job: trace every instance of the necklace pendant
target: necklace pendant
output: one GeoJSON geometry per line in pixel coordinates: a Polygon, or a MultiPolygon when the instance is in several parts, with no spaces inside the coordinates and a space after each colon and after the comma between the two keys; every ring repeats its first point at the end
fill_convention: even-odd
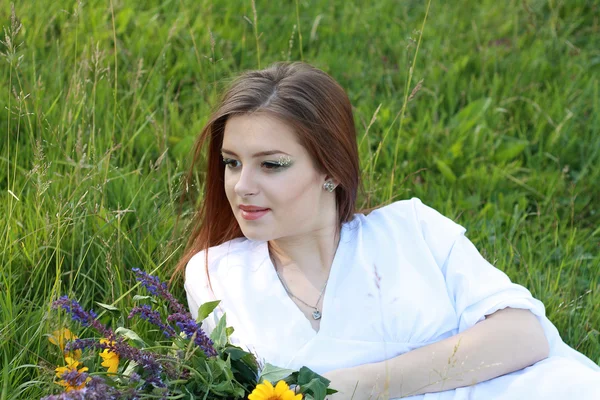
{"type": "Polygon", "coordinates": [[[321,312],[317,310],[316,310],[312,313],[313,319],[318,320],[321,318],[321,312]]]}

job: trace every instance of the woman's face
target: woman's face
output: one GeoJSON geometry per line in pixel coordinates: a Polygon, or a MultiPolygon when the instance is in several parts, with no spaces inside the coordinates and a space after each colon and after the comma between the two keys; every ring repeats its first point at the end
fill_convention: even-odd
{"type": "Polygon", "coordinates": [[[322,189],[327,176],[316,170],[309,154],[299,142],[293,128],[280,120],[266,113],[254,113],[229,117],[225,127],[222,149],[222,155],[225,165],[224,182],[226,194],[234,215],[244,235],[251,240],[264,241],[296,236],[318,231],[335,221],[335,195],[322,189]]]}

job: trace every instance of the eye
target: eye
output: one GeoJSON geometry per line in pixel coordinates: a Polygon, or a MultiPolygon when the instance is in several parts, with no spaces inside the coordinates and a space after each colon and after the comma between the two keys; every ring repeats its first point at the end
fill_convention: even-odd
{"type": "Polygon", "coordinates": [[[282,165],[278,162],[274,162],[266,161],[262,163],[262,165],[265,169],[272,170],[277,170],[285,168],[286,167],[282,165]]]}
{"type": "Polygon", "coordinates": [[[293,160],[288,156],[282,156],[276,161],[265,161],[261,164],[265,169],[273,171],[273,172],[283,170],[293,165],[293,160]]]}
{"type": "Polygon", "coordinates": [[[240,165],[239,161],[238,161],[234,159],[227,158],[223,158],[222,162],[227,168],[232,169],[239,167],[240,165]]]}

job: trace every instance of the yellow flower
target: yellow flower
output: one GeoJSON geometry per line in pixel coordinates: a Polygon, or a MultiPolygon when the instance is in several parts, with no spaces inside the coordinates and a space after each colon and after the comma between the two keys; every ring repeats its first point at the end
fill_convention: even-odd
{"type": "Polygon", "coordinates": [[[91,379],[91,377],[87,377],[84,381],[78,384],[76,384],[82,380],[77,378],[80,374],[87,371],[88,369],[87,367],[77,368],[80,364],[78,361],[70,357],[64,357],[67,365],[63,367],[58,367],[55,369],[57,378],[63,378],[63,375],[68,372],[77,372],[78,374],[75,379],[69,380],[61,380],[57,382],[61,386],[65,387],[66,392],[73,390],[78,390],[83,388],[91,379]]]}
{"type": "MultiPolygon", "coordinates": [[[[108,373],[112,373],[113,374],[117,372],[119,361],[119,357],[117,353],[112,352],[105,348],[99,355],[102,357],[103,361],[101,364],[102,366],[107,368],[108,373]]],[[[106,339],[101,339],[99,343],[113,345],[115,341],[110,341],[110,342],[106,339]]]]}
{"type": "Polygon", "coordinates": [[[303,399],[302,394],[295,394],[293,390],[292,391],[284,380],[280,380],[274,388],[270,381],[265,380],[263,384],[258,384],[251,394],[248,397],[249,400],[299,400],[303,399]]]}
{"type": "Polygon", "coordinates": [[[80,349],[70,352],[65,353],[65,341],[71,341],[77,339],[77,336],[72,333],[69,329],[63,327],[63,329],[55,331],[49,336],[48,340],[53,344],[59,346],[65,357],[70,357],[77,360],[81,359],[82,352],[80,349]]]}

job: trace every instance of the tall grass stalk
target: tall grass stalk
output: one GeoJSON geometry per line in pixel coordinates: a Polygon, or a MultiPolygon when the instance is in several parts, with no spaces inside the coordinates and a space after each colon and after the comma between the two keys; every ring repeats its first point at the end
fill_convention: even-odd
{"type": "MultiPolygon", "coordinates": [[[[395,172],[397,168],[397,161],[402,129],[406,108],[409,101],[409,95],[413,76],[424,30],[431,4],[431,0],[428,0],[426,7],[425,13],[419,33],[418,40],[411,65],[408,71],[408,74],[404,91],[404,100],[400,111],[386,132],[386,135],[380,143],[377,149],[373,163],[376,164],[381,149],[385,142],[387,135],[391,130],[398,115],[400,119],[394,150],[393,166],[391,170],[388,188],[388,201],[392,201],[395,182],[395,172]]],[[[372,166],[370,170],[373,171],[374,167],[372,166]]],[[[373,179],[372,174],[370,179],[373,179]]]]}
{"type": "MultiPolygon", "coordinates": [[[[283,2],[272,8],[263,1],[244,2],[239,9],[224,0],[202,1],[90,2],[39,0],[34,8],[26,1],[0,7],[5,34],[0,47],[0,122],[6,131],[0,146],[0,400],[39,398],[53,388],[52,371],[62,359],[45,335],[69,323],[49,311],[51,302],[63,293],[79,300],[84,307],[99,308],[97,302],[129,309],[136,283],[129,271],[137,266],[168,280],[191,227],[186,226],[200,200],[195,195],[182,205],[182,223],[175,229],[181,191],[201,192],[203,171],[195,172],[193,186],[181,188],[193,143],[226,83],[241,71],[265,66],[286,57],[304,59],[332,74],[347,91],[353,105],[366,195],[357,204],[375,205],[415,196],[463,225],[483,256],[545,304],[547,314],[568,344],[600,363],[600,228],[600,102],[598,76],[600,38],[589,1],[556,2],[484,1],[466,3],[378,1],[366,7],[350,2],[283,2]],[[301,25],[313,20],[309,41],[303,41],[301,25]],[[289,29],[296,24],[298,41],[290,46],[289,29]],[[255,46],[246,44],[247,35],[254,36],[255,46]],[[409,53],[402,39],[411,36],[409,53]],[[258,8],[262,11],[259,34],[258,8]]],[[[174,292],[185,302],[181,281],[175,281],[174,292]]]]}
{"type": "Polygon", "coordinates": [[[261,68],[260,47],[259,39],[258,26],[258,20],[257,13],[256,4],[255,0],[251,0],[253,15],[253,26],[255,38],[256,46],[257,66],[259,70],[261,68]]]}
{"type": "Polygon", "coordinates": [[[299,0],[295,0],[296,9],[296,13],[297,25],[299,42],[300,60],[304,62],[303,48],[302,35],[302,31],[300,21],[299,0]]]}

